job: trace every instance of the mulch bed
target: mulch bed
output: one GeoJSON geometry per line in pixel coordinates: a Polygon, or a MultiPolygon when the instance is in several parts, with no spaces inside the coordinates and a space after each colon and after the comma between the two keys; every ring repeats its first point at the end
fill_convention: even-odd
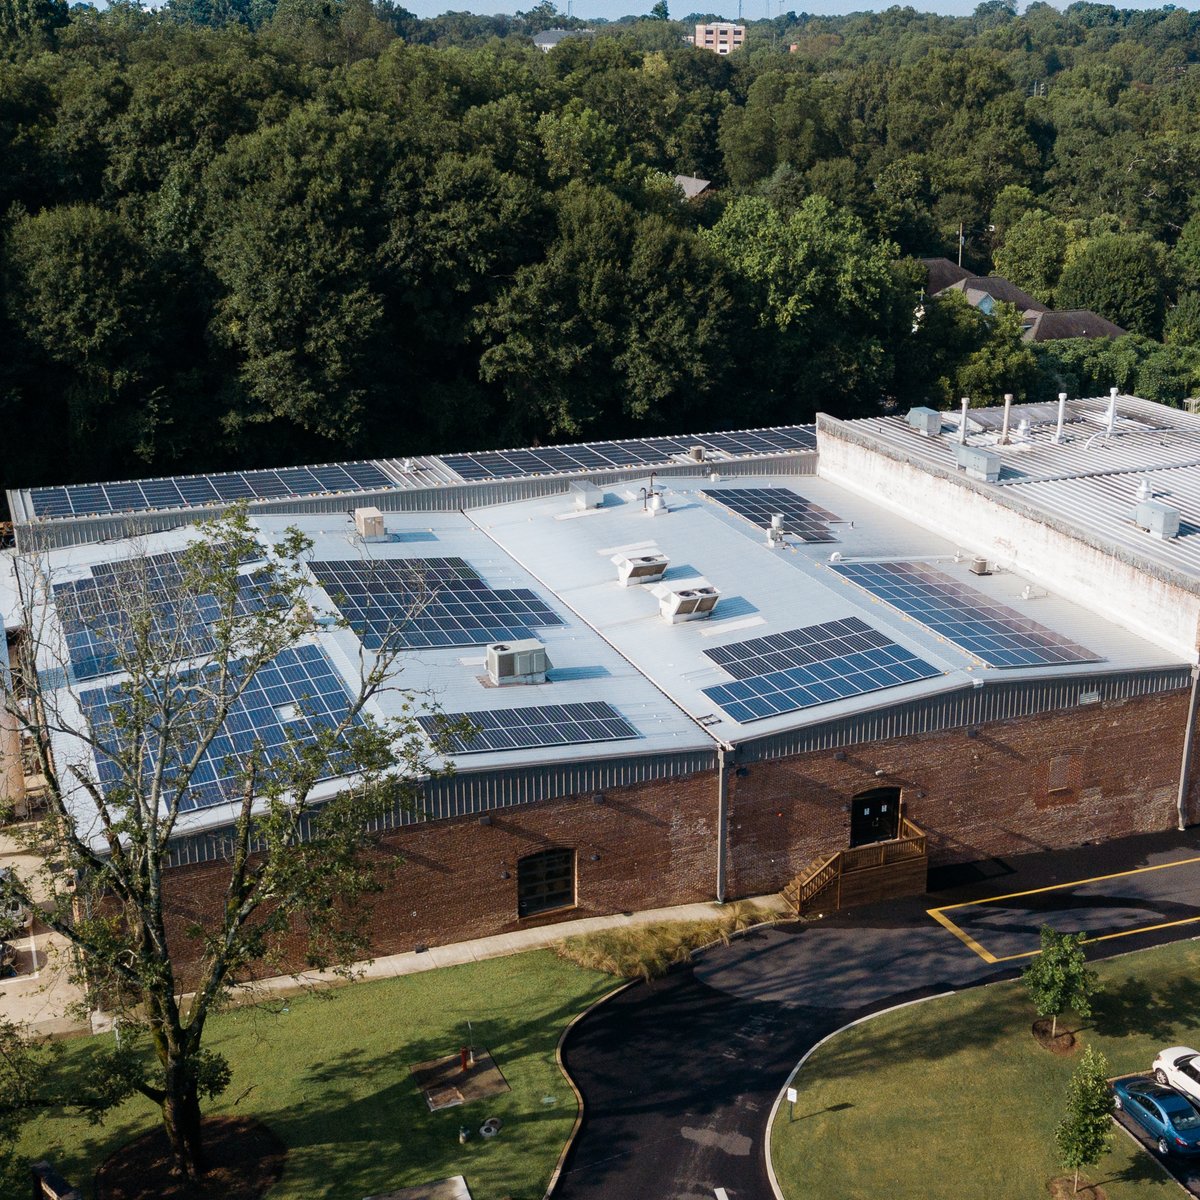
{"type": "Polygon", "coordinates": [[[1048,1182],[1047,1189],[1053,1200],[1107,1200],[1107,1195],[1103,1188],[1096,1184],[1090,1184],[1081,1177],[1078,1192],[1073,1191],[1074,1177],[1072,1176],[1058,1177],[1048,1182]]]}
{"type": "Polygon", "coordinates": [[[1056,1036],[1051,1037],[1052,1019],[1038,1019],[1033,1023],[1032,1032],[1039,1045],[1053,1054],[1061,1056],[1070,1056],[1080,1047],[1074,1033],[1065,1029],[1060,1026],[1056,1036]]]}
{"type": "Polygon", "coordinates": [[[258,1200],[277,1182],[283,1172],[288,1148],[268,1127],[251,1117],[213,1117],[203,1121],[203,1135],[211,1169],[197,1182],[184,1181],[171,1174],[171,1159],[167,1138],[161,1127],[126,1144],[103,1163],[96,1175],[96,1200],[258,1200]]]}

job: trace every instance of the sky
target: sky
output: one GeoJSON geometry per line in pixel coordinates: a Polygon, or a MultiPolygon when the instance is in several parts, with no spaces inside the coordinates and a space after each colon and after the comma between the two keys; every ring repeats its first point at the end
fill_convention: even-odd
{"type": "MultiPolygon", "coordinates": [[[[747,19],[756,20],[788,11],[805,12],[816,15],[834,15],[854,11],[881,11],[902,0],[879,0],[849,3],[845,0],[783,0],[743,0],[742,14],[747,19]]],[[[404,7],[422,17],[431,17],[449,10],[487,14],[529,11],[538,0],[518,0],[507,3],[502,0],[464,0],[460,3],[444,0],[399,0],[404,7]]],[[[594,18],[615,19],[628,15],[648,13],[655,0],[572,0],[574,16],[584,19],[594,18]]],[[[695,0],[669,0],[672,16],[679,18],[696,11],[713,11],[732,20],[738,17],[737,0],[717,5],[709,10],[695,0]]],[[[940,0],[934,3],[921,3],[917,0],[908,0],[917,10],[952,15],[967,15],[974,11],[978,0],[940,0]]],[[[1111,0],[1118,8],[1149,9],[1164,7],[1161,3],[1132,0],[1111,0]]],[[[1189,3],[1176,3],[1174,7],[1194,9],[1200,6],[1199,0],[1189,3]]],[[[568,0],[554,0],[560,12],[566,13],[568,0]]],[[[1064,8],[1069,0],[1059,0],[1054,6],[1064,8]]]]}

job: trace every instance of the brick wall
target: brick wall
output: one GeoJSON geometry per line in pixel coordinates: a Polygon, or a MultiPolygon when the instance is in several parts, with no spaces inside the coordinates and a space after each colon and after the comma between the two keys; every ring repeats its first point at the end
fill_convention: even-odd
{"type": "MultiPolygon", "coordinates": [[[[883,785],[901,786],[904,812],[928,834],[931,863],[964,862],[1174,827],[1176,787],[1189,694],[1184,691],[985,725],[972,738],[962,729],[850,747],[840,760],[833,750],[744,766],[729,778],[728,898],[778,891],[812,860],[849,845],[850,799],[860,791],[883,785]]],[[[670,781],[611,790],[596,804],[590,794],[495,811],[486,825],[476,816],[432,823],[389,834],[384,843],[389,875],[384,893],[374,899],[375,954],[383,955],[573,918],[711,899],[716,889],[716,774],[703,773],[670,781]],[[525,854],[561,845],[576,849],[577,907],[526,921],[517,920],[516,861],[525,854]]],[[[184,925],[216,910],[224,877],[219,867],[179,868],[168,875],[172,936],[180,939],[184,925]]],[[[1199,779],[1192,785],[1191,820],[1200,820],[1199,779]]],[[[293,963],[300,965],[298,941],[290,949],[293,963]]]]}
{"type": "MultiPolygon", "coordinates": [[[[717,783],[713,772],[605,792],[600,804],[590,794],[494,811],[487,825],[472,816],[411,827],[385,837],[385,891],[373,898],[374,954],[384,955],[568,919],[712,899],[716,880],[717,783]],[[577,906],[553,915],[517,920],[516,859],[551,846],[576,849],[577,906]]],[[[225,873],[217,866],[178,867],[167,876],[171,940],[183,939],[186,925],[218,910],[225,873]]],[[[303,959],[299,938],[288,955],[297,967],[303,959]]]]}
{"type": "MultiPolygon", "coordinates": [[[[1188,693],[1182,692],[1095,705],[982,726],[972,739],[963,728],[847,748],[841,761],[831,751],[748,765],[730,780],[730,897],[777,891],[810,861],[849,845],[850,801],[854,794],[881,785],[901,786],[904,813],[928,834],[931,863],[936,865],[1027,852],[1173,827],[1188,693]]],[[[1191,820],[1199,818],[1194,784],[1191,820]]]]}

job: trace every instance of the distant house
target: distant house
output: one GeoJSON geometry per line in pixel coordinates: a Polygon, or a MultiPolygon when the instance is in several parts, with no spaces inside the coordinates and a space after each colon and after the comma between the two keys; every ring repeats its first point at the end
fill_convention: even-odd
{"type": "Polygon", "coordinates": [[[926,295],[936,298],[958,290],[970,304],[989,317],[998,303],[1012,304],[1022,315],[1024,328],[1023,337],[1025,341],[1040,342],[1070,338],[1121,337],[1127,332],[1109,320],[1087,310],[1053,311],[1007,279],[997,276],[977,276],[948,259],[941,257],[920,260],[927,271],[926,295]]]}
{"type": "Polygon", "coordinates": [[[533,44],[543,52],[547,53],[558,45],[563,40],[574,37],[588,37],[593,36],[593,31],[588,30],[547,29],[533,36],[533,44]]]}
{"type": "Polygon", "coordinates": [[[688,200],[694,199],[708,192],[712,187],[711,181],[684,175],[675,175],[674,182],[688,200]]]}
{"type": "Polygon", "coordinates": [[[1045,311],[1034,316],[1027,326],[1024,336],[1026,341],[1039,342],[1071,338],[1097,338],[1101,337],[1116,338],[1126,334],[1126,330],[1096,313],[1086,310],[1045,311]]]}

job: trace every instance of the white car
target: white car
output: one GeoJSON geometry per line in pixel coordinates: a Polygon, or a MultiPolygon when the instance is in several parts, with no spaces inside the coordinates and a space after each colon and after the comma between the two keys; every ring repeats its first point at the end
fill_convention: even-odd
{"type": "Polygon", "coordinates": [[[1194,1101],[1200,1102],[1200,1052],[1186,1046],[1177,1046],[1162,1050],[1155,1059],[1152,1066],[1154,1078],[1160,1083],[1183,1093],[1194,1101]]]}

